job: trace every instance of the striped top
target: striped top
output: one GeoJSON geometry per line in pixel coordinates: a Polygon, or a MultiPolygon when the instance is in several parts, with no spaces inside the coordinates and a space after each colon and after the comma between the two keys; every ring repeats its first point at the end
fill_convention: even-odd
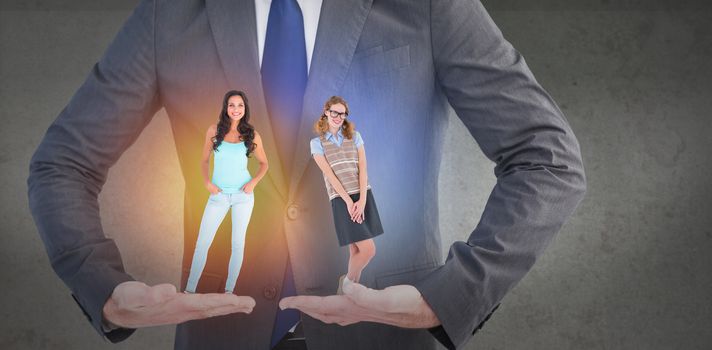
{"type": "MultiPolygon", "coordinates": [[[[330,132],[325,132],[324,136],[327,140],[335,144],[340,147],[342,143],[345,138],[342,132],[342,128],[340,128],[335,135],[330,132]]],[[[320,137],[314,137],[310,142],[310,149],[312,155],[317,154],[324,155],[324,151],[321,142],[320,137]]],[[[357,131],[355,131],[352,137],[353,140],[357,149],[361,147],[364,143],[360,133],[357,131]]]]}
{"type": "MultiPolygon", "coordinates": [[[[358,149],[353,139],[351,140],[344,138],[342,144],[339,146],[328,140],[322,135],[320,139],[324,152],[324,156],[340,182],[348,194],[352,194],[359,193],[358,149]]],[[[329,182],[327,177],[324,173],[324,180],[330,200],[340,196],[333,188],[329,182]]],[[[370,189],[370,185],[367,183],[367,189],[370,189]]]]}

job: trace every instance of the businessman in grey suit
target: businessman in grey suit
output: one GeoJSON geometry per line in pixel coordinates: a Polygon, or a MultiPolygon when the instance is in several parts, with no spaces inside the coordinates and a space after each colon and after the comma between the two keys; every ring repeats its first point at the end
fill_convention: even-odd
{"type": "MultiPolygon", "coordinates": [[[[283,162],[274,131],[274,115],[270,117],[260,74],[262,36],[259,30],[260,0],[227,0],[183,1],[145,0],[140,3],[78,91],[47,132],[32,159],[28,181],[30,206],[53,267],[96,329],[112,341],[124,340],[139,326],[181,322],[176,331],[176,348],[269,348],[279,307],[302,310],[301,324],[308,349],[433,349],[436,339],[449,348],[461,348],[482,325],[510,289],[525,275],[585,194],[585,178],[577,141],[559,108],[535,80],[521,55],[506,41],[478,0],[422,1],[324,0],[318,12],[307,83],[290,162],[283,162]],[[243,89],[249,97],[253,123],[262,136],[270,162],[270,172],[255,190],[256,202],[246,242],[244,267],[234,295],[205,294],[205,304],[164,285],[151,287],[140,284],[124,271],[117,247],[102,233],[97,198],[109,169],[162,106],[169,116],[185,183],[183,284],[187,275],[207,192],[203,187],[198,165],[205,130],[218,114],[220,97],[231,88],[243,89]],[[347,258],[336,242],[320,171],[309,158],[310,125],[321,112],[322,103],[333,94],[348,100],[353,120],[368,143],[370,181],[377,195],[385,233],[375,241],[379,250],[360,281],[343,296],[332,295],[347,258]],[[437,180],[448,111],[450,105],[488,158],[495,162],[496,182],[476,229],[451,246],[446,261],[442,262],[438,226],[437,180]],[[287,275],[292,275],[298,296],[280,298],[287,275]]],[[[219,234],[197,291],[204,293],[220,292],[225,280],[229,243],[219,234]]],[[[314,14],[303,11],[306,30],[314,14]]]]}

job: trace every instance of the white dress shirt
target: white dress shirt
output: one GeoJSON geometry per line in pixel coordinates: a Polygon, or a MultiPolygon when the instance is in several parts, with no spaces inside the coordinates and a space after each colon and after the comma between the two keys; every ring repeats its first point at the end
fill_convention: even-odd
{"type": "MultiPolygon", "coordinates": [[[[307,63],[307,72],[309,72],[310,65],[316,37],[322,2],[322,0],[296,0],[299,5],[303,16],[307,63]]],[[[261,67],[262,60],[271,0],[255,0],[255,8],[257,33],[259,62],[261,67]]]]}

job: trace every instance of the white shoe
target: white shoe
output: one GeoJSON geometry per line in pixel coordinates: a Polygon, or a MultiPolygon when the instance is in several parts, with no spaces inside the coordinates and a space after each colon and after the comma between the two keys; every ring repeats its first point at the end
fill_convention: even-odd
{"type": "Polygon", "coordinates": [[[337,291],[336,292],[337,295],[343,295],[343,290],[344,280],[347,279],[346,275],[341,275],[339,278],[337,291]]]}

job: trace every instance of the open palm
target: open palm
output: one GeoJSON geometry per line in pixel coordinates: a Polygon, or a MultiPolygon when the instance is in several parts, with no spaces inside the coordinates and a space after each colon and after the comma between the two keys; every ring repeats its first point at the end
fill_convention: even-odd
{"type": "Polygon", "coordinates": [[[116,326],[127,328],[134,328],[172,324],[176,324],[191,320],[206,318],[240,312],[249,314],[255,306],[255,300],[248,296],[239,296],[232,294],[221,293],[191,294],[178,293],[172,284],[162,284],[151,286],[135,281],[128,281],[118,285],[104,306],[103,311],[104,318],[116,326]]]}

